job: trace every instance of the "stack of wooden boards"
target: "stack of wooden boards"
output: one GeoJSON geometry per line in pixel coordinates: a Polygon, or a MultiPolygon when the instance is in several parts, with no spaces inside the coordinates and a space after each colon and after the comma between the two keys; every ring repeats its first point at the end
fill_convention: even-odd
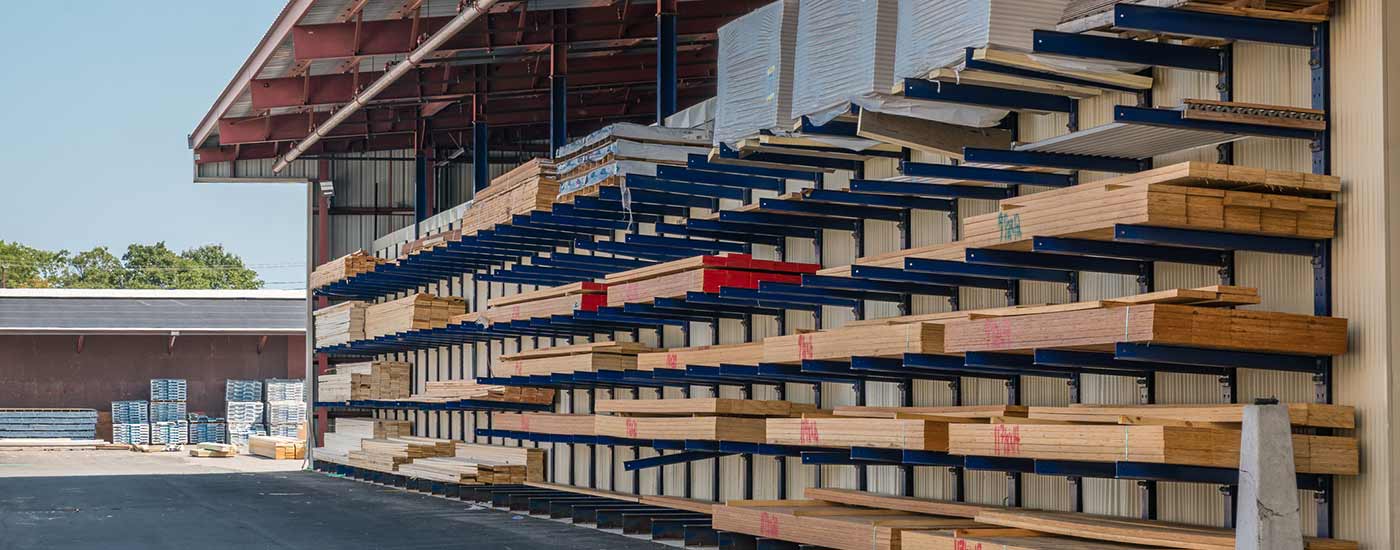
{"type": "Polygon", "coordinates": [[[408,362],[388,361],[339,364],[333,367],[331,373],[318,375],[318,401],[327,402],[336,402],[370,400],[394,400],[410,398],[411,371],[412,367],[408,362]]]}
{"type": "Polygon", "coordinates": [[[480,320],[487,324],[507,322],[515,320],[537,318],[546,318],[552,315],[571,315],[577,311],[596,311],[607,304],[606,285],[592,282],[579,282],[570,284],[507,296],[497,297],[488,301],[488,308],[480,320]]]}
{"type": "Polygon", "coordinates": [[[491,374],[498,377],[544,375],[556,373],[595,372],[602,370],[631,370],[636,368],[638,354],[655,351],[654,349],[638,343],[626,342],[598,342],[589,344],[544,348],[500,356],[491,368],[491,374]]]}
{"type": "Polygon", "coordinates": [[[367,339],[415,330],[447,327],[450,318],[466,313],[466,299],[455,297],[440,297],[426,293],[418,293],[399,299],[369,306],[365,315],[365,335],[367,339]]]}
{"type": "Polygon", "coordinates": [[[189,456],[201,458],[227,458],[237,456],[239,450],[235,445],[207,442],[196,444],[189,449],[189,456]]]}
{"type": "Polygon", "coordinates": [[[492,429],[520,432],[559,435],[583,435],[587,436],[596,435],[594,415],[588,414],[528,413],[493,413],[492,418],[492,429]]]}
{"type": "Polygon", "coordinates": [[[248,447],[250,454],[278,460],[304,459],[306,455],[306,444],[304,440],[286,437],[253,435],[249,437],[248,447]]]}
{"type": "Polygon", "coordinates": [[[1213,286],[1194,289],[1167,290],[1113,299],[1054,305],[1025,306],[940,313],[851,322],[841,328],[768,338],[763,341],[763,361],[771,363],[795,363],[805,360],[847,360],[853,357],[877,357],[898,358],[906,354],[959,354],[975,351],[1027,352],[1035,349],[1058,348],[1111,352],[1115,343],[1131,342],[1243,351],[1325,356],[1346,353],[1346,319],[1228,308],[1259,303],[1257,290],[1245,287],[1213,286]]]}
{"type": "Polygon", "coordinates": [[[313,289],[324,287],[332,283],[352,277],[359,274],[374,271],[377,265],[389,263],[389,260],[375,257],[362,250],[359,250],[316,267],[310,276],[310,284],[313,289]]]}
{"type": "Polygon", "coordinates": [[[708,130],[671,128],[624,123],[609,126],[560,148],[556,153],[556,168],[560,182],[558,202],[572,202],[574,196],[596,196],[599,186],[619,186],[629,174],[656,176],[658,166],[685,167],[688,155],[710,153],[711,135],[708,130]]]}
{"type": "Polygon", "coordinates": [[[317,460],[347,464],[348,452],[361,449],[361,441],[368,439],[386,439],[412,435],[413,422],[408,421],[371,419],[367,418],[336,418],[332,430],[326,432],[323,438],[324,446],[316,448],[315,452],[317,460]]]}
{"type": "Polygon", "coordinates": [[[471,400],[534,404],[549,404],[553,402],[556,390],[543,388],[479,384],[471,380],[454,380],[452,381],[429,381],[425,383],[425,389],[422,393],[413,395],[410,400],[422,402],[449,402],[471,400]]]}
{"type": "Polygon", "coordinates": [[[559,180],[556,174],[554,161],[537,157],[493,179],[488,187],[479,191],[461,222],[460,236],[469,236],[498,225],[509,224],[513,215],[528,214],[535,211],[550,211],[559,191],[559,180]]]}
{"type": "Polygon", "coordinates": [[[633,439],[722,441],[756,443],[765,443],[765,417],[785,417],[817,411],[815,406],[782,401],[744,400],[716,398],[693,398],[687,399],[631,400],[609,400],[596,402],[596,410],[600,413],[611,413],[612,417],[602,414],[595,416],[596,435],[633,439]]]}
{"type": "Polygon", "coordinates": [[[360,301],[348,301],[314,311],[315,344],[317,348],[328,347],[365,339],[365,329],[366,311],[369,306],[365,303],[360,301]]]}
{"type": "Polygon", "coordinates": [[[398,473],[411,477],[458,484],[519,484],[529,481],[536,482],[543,481],[545,450],[538,449],[457,443],[454,456],[417,459],[410,463],[400,465],[398,473]]]}
{"type": "MultiPolygon", "coordinates": [[[[805,495],[810,500],[758,501],[733,501],[713,507],[714,529],[841,550],[971,550],[976,548],[1016,550],[1138,550],[1164,549],[1229,550],[1234,548],[1234,534],[1232,530],[1100,515],[1024,510],[996,506],[883,495],[844,489],[808,488],[805,495]]],[[[1359,547],[1355,542],[1333,539],[1305,538],[1306,547],[1315,550],[1352,550],[1359,547]]]]}
{"type": "Polygon", "coordinates": [[[815,273],[821,266],[813,264],[758,260],[747,254],[727,253],[718,255],[698,256],[607,275],[604,280],[607,285],[607,305],[620,306],[627,303],[648,303],[657,298],[684,298],[687,292],[699,292],[716,293],[722,287],[750,289],[757,288],[760,282],[800,283],[802,274],[815,273]]]}
{"type": "MultiPolygon", "coordinates": [[[[1112,241],[1115,224],[1134,224],[1272,236],[1324,239],[1334,237],[1336,202],[1330,197],[1341,190],[1339,177],[1197,162],[1189,162],[1074,186],[1004,199],[997,212],[965,218],[963,237],[958,241],[863,258],[856,265],[903,268],[907,258],[919,258],[964,261],[968,248],[1030,250],[1033,237],[1062,237],[1112,241]]],[[[850,266],[824,270],[822,274],[843,275],[850,272],[850,266]]]]}
{"type": "Polygon", "coordinates": [[[1327,21],[1333,5],[1329,0],[1251,0],[1247,1],[1231,0],[1072,0],[1066,3],[1058,29],[1068,32],[1079,32],[1113,27],[1112,7],[1117,4],[1140,4],[1156,7],[1178,8],[1219,14],[1310,23],[1319,23],[1327,21]]]}
{"type": "Polygon", "coordinates": [[[660,369],[683,369],[690,365],[715,367],[726,364],[741,365],[756,365],[763,361],[764,342],[755,342],[742,344],[699,346],[684,348],[675,348],[660,352],[642,353],[637,356],[637,369],[645,371],[660,369]]]}
{"type": "MultiPolygon", "coordinates": [[[[839,407],[833,410],[803,413],[800,418],[769,418],[766,427],[766,443],[841,448],[860,447],[934,451],[966,456],[988,456],[1095,462],[1132,462],[1238,468],[1243,405],[1215,405],[1180,405],[1029,407],[999,405],[950,407],[839,407]]],[[[1293,436],[1295,466],[1300,473],[1357,474],[1359,456],[1356,438],[1348,436],[1325,436],[1300,433],[1293,436]]],[[[1288,404],[1292,423],[1296,428],[1355,429],[1354,410],[1348,406],[1318,404],[1288,404]]]]}
{"type": "Polygon", "coordinates": [[[421,458],[440,457],[449,457],[455,455],[455,444],[451,441],[409,436],[400,436],[383,439],[365,439],[360,441],[360,449],[347,452],[347,465],[378,471],[391,472],[397,471],[399,466],[421,458]]]}

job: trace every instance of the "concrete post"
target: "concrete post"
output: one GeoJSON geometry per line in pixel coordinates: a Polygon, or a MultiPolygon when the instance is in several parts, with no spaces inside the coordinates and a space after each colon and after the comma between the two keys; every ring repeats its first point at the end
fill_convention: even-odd
{"type": "Polygon", "coordinates": [[[1246,406],[1244,413],[1240,451],[1239,486],[1239,505],[1237,513],[1236,550],[1303,550],[1303,545],[1291,429],[1287,407],[1275,403],[1246,406]]]}

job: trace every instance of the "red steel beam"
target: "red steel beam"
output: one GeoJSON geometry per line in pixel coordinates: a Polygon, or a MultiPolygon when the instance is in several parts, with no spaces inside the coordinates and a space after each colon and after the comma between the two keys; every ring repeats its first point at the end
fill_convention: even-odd
{"type": "MultiPolygon", "coordinates": [[[[366,56],[403,54],[413,50],[417,36],[434,33],[448,21],[450,17],[436,17],[415,20],[405,19],[365,21],[357,26],[354,22],[297,26],[292,32],[294,58],[297,62],[326,59],[342,59],[366,56]]],[[[437,55],[468,51],[486,52],[507,47],[547,46],[553,42],[553,28],[549,21],[551,13],[557,10],[527,12],[523,20],[517,13],[495,13],[480,18],[437,49],[437,55]]],[[[618,7],[568,9],[567,33],[571,44],[585,44],[595,42],[655,40],[653,14],[640,12],[621,20],[618,7]]],[[[678,24],[678,34],[682,37],[712,34],[725,23],[772,0],[726,0],[714,2],[698,2],[688,5],[678,24]]]]}
{"type": "MultiPolygon", "coordinates": [[[[527,63],[494,66],[487,89],[478,90],[477,80],[461,67],[418,69],[409,73],[376,97],[376,102],[399,101],[413,99],[429,102],[475,94],[506,95],[527,92],[548,92],[548,85],[541,80],[548,75],[538,73],[527,63]]],[[[339,74],[254,80],[251,86],[253,109],[259,111],[276,108],[327,105],[349,102],[354,96],[357,86],[374,81],[381,73],[339,74]]],[[[641,54],[577,59],[570,60],[569,84],[571,89],[613,85],[655,84],[655,55],[641,54]]],[[[678,72],[681,79],[714,78],[716,74],[716,56],[713,50],[687,52],[680,56],[678,72]]]]}

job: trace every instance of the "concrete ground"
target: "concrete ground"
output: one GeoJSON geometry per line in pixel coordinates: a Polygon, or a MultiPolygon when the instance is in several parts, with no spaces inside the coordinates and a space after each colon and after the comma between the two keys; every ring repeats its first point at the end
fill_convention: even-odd
{"type": "Polygon", "coordinates": [[[461,549],[654,549],[666,547],[649,542],[537,518],[524,517],[455,501],[300,470],[300,461],[275,461],[246,456],[227,459],[195,459],[176,453],[143,454],[124,451],[0,451],[0,550],[76,548],[202,550],[261,548],[293,549],[310,548],[404,550],[461,549]]]}

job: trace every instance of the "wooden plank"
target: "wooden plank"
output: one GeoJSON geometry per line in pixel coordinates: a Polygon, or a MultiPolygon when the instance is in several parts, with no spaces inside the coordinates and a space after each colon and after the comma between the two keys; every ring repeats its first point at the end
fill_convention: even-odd
{"type": "Polygon", "coordinates": [[[1008,534],[998,534],[999,530],[987,529],[965,530],[925,530],[904,532],[902,550],[972,550],[976,549],[1017,550],[1159,550],[1159,546],[1127,545],[1123,544],[1045,535],[1023,530],[1008,534]]]}
{"type": "Polygon", "coordinates": [[[853,447],[864,447],[938,451],[948,451],[949,422],[963,421],[968,419],[945,418],[941,421],[922,419],[898,419],[806,416],[802,418],[767,418],[767,444],[846,448],[853,447]]]}
{"type": "Polygon", "coordinates": [[[588,414],[526,413],[493,413],[493,428],[500,430],[561,435],[595,435],[595,426],[594,415],[588,414]]]}
{"type": "Polygon", "coordinates": [[[911,497],[886,495],[847,489],[809,487],[805,489],[804,495],[807,499],[845,505],[892,510],[931,515],[971,519],[981,512],[993,510],[1003,510],[1005,507],[958,502],[934,500],[911,497]]]}
{"type": "Polygon", "coordinates": [[[752,443],[765,443],[765,419],[759,418],[720,416],[677,417],[629,417],[600,415],[595,417],[596,435],[635,439],[730,441],[752,443]]]}
{"type": "Polygon", "coordinates": [[[857,136],[899,145],[921,151],[963,159],[963,147],[1009,149],[1011,145],[1011,132],[1003,129],[966,127],[920,119],[862,110],[859,119],[857,136]]]}
{"type": "Polygon", "coordinates": [[[686,398],[684,399],[642,399],[630,400],[616,399],[600,400],[596,402],[596,412],[636,416],[673,416],[682,415],[784,417],[818,410],[815,405],[796,403],[780,400],[758,400],[715,398],[686,398]]]}
{"type": "Polygon", "coordinates": [[[939,354],[945,352],[944,335],[946,326],[937,322],[924,322],[901,325],[877,325],[849,327],[809,333],[771,337],[764,339],[764,362],[775,363],[796,363],[810,359],[839,360],[855,356],[872,357],[901,357],[907,353],[939,354]]]}
{"type": "Polygon", "coordinates": [[[598,353],[573,354],[572,355],[510,360],[498,360],[490,369],[493,376],[522,376],[561,373],[632,370],[636,368],[636,355],[630,354],[598,353]]]}
{"type": "Polygon", "coordinates": [[[601,353],[633,355],[658,351],[656,349],[640,343],[632,342],[603,341],[563,346],[557,346],[524,351],[499,356],[500,360],[507,361],[542,358],[595,353],[601,353]]]}
{"type": "Polygon", "coordinates": [[[837,406],[832,411],[835,416],[878,418],[895,418],[899,415],[921,415],[960,418],[1026,417],[1029,407],[1013,405],[985,405],[983,406],[949,406],[903,407],[845,406],[837,406]]]}
{"type": "Polygon", "coordinates": [[[746,343],[744,344],[702,346],[685,348],[676,348],[660,352],[639,354],[637,358],[637,367],[641,370],[654,370],[662,368],[673,369],[681,369],[691,365],[708,366],[718,366],[722,364],[755,365],[763,361],[763,342],[746,343]]]}
{"type": "Polygon", "coordinates": [[[1115,71],[1104,72],[1072,70],[1039,62],[1031,55],[1020,52],[987,48],[979,48],[973,52],[973,59],[1039,72],[1071,77],[1091,82],[1144,90],[1152,89],[1154,78],[1115,71]]]}
{"type": "Polygon", "coordinates": [[[1184,110],[1183,119],[1205,120],[1262,125],[1318,131],[1326,130],[1326,111],[1296,107],[1199,99],[1183,99],[1184,110]]]}
{"type": "MultiPolygon", "coordinates": [[[[1156,404],[1127,406],[1107,405],[1074,405],[1066,407],[1029,407],[1028,416],[1033,419],[1089,421],[1115,423],[1120,416],[1134,416],[1175,419],[1186,421],[1241,424],[1245,405],[1238,404],[1156,404]]],[[[1346,429],[1355,429],[1355,409],[1351,406],[1310,403],[1287,403],[1291,423],[1295,426],[1346,429]]]]}
{"type": "MultiPolygon", "coordinates": [[[[938,68],[926,75],[923,79],[956,84],[967,84],[1035,92],[1081,99],[1102,95],[1102,88],[1069,84],[990,71],[974,69],[959,70],[948,68],[938,68]]],[[[899,94],[903,92],[903,81],[893,85],[892,93],[899,94]]]]}
{"type": "Polygon", "coordinates": [[[570,284],[552,287],[529,292],[518,293],[512,295],[493,298],[487,302],[488,307],[493,308],[564,296],[570,296],[582,294],[597,294],[606,292],[606,285],[599,283],[584,281],[570,284]]]}
{"type": "Polygon", "coordinates": [[[874,510],[837,506],[807,506],[794,503],[781,506],[737,506],[732,504],[713,507],[713,525],[716,530],[733,532],[841,550],[899,550],[900,546],[900,534],[906,530],[931,529],[952,529],[983,526],[976,522],[961,518],[947,518],[884,510],[874,510]]]}
{"type": "Polygon", "coordinates": [[[642,280],[610,285],[607,292],[608,306],[615,307],[630,303],[648,303],[657,298],[682,298],[689,292],[717,293],[722,288],[734,288],[755,289],[762,282],[801,283],[801,275],[792,273],[782,273],[705,268],[679,272],[642,280]]]}
{"type": "MultiPolygon", "coordinates": [[[[977,521],[986,524],[1025,529],[1059,535],[1190,550],[1231,550],[1235,547],[1233,530],[1125,518],[1060,512],[1014,511],[1001,511],[989,511],[978,514],[977,521]]],[[[1314,550],[1353,550],[1360,547],[1354,542],[1334,539],[1322,539],[1307,537],[1304,547],[1314,550]]]]}

